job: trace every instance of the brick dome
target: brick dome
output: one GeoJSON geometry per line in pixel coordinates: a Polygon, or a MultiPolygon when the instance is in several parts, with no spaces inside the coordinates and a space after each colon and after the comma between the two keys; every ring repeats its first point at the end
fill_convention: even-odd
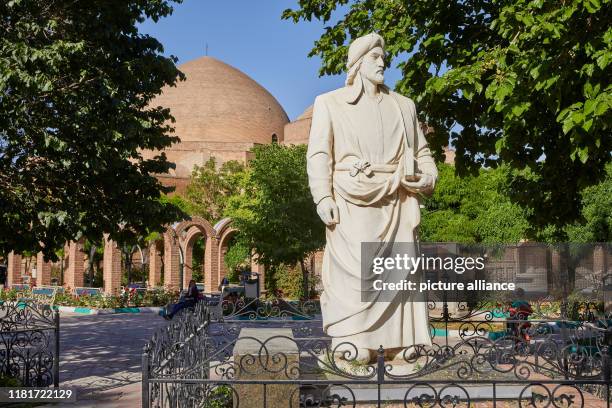
{"type": "Polygon", "coordinates": [[[313,105],[311,105],[295,120],[312,119],[313,113],[313,105]]]}
{"type": "Polygon", "coordinates": [[[283,140],[284,126],[289,120],[284,110],[278,102],[267,90],[241,71],[214,58],[206,56],[188,62],[178,67],[185,75],[187,80],[177,83],[177,87],[166,87],[161,95],[156,98],[153,104],[170,108],[175,120],[175,135],[180,138],[181,142],[270,143],[274,133],[279,141],[283,140]]]}
{"type": "Polygon", "coordinates": [[[313,109],[313,105],[310,105],[296,120],[285,125],[284,134],[284,144],[289,145],[308,144],[309,133],[312,121],[313,109]]]}

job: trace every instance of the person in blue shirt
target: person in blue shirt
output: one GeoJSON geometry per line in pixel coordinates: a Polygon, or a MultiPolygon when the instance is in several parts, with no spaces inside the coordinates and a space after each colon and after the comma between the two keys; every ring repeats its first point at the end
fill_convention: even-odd
{"type": "Polygon", "coordinates": [[[199,299],[199,291],[196,284],[195,280],[190,280],[188,288],[186,294],[175,304],[170,306],[170,311],[164,314],[164,318],[168,320],[172,319],[176,313],[183,309],[195,306],[195,305],[199,299]]]}

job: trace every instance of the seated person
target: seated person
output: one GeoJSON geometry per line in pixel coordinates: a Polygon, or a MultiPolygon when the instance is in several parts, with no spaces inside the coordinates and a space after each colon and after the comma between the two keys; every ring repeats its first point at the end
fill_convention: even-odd
{"type": "Polygon", "coordinates": [[[220,284],[219,285],[218,290],[221,291],[222,291],[224,286],[228,286],[230,284],[229,280],[226,275],[222,280],[220,284]]]}
{"type": "Polygon", "coordinates": [[[517,288],[514,293],[514,300],[510,303],[507,327],[509,334],[518,338],[523,338],[527,340],[528,338],[527,332],[531,325],[528,321],[530,315],[533,313],[533,309],[528,301],[524,299],[525,293],[522,288],[517,288]],[[522,321],[527,321],[524,323],[520,322],[522,321]]]}
{"type": "Polygon", "coordinates": [[[195,280],[191,280],[188,287],[187,292],[178,302],[174,304],[169,307],[169,312],[165,313],[163,317],[168,320],[172,319],[175,314],[179,311],[185,308],[189,307],[193,307],[199,299],[199,292],[195,280]]]}

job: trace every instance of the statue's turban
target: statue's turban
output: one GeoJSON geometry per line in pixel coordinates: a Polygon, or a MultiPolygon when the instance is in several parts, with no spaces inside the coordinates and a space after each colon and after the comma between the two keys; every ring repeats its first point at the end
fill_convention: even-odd
{"type": "Polygon", "coordinates": [[[349,70],[365,55],[371,50],[378,46],[384,49],[385,43],[383,38],[379,34],[375,33],[371,33],[364,36],[360,37],[356,39],[351,43],[349,47],[348,54],[347,69],[349,70]]]}

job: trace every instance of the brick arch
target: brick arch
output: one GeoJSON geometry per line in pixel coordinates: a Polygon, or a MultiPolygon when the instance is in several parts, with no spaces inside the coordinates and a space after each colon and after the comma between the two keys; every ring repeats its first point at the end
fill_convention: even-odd
{"type": "Polygon", "coordinates": [[[211,273],[207,268],[211,267],[212,263],[206,263],[207,257],[206,250],[211,246],[216,244],[215,236],[210,234],[209,231],[203,232],[203,229],[193,225],[188,228],[184,239],[180,239],[185,252],[185,257],[183,281],[183,286],[187,288],[188,282],[192,279],[193,271],[193,249],[196,239],[200,237],[205,237],[204,276],[204,280],[206,281],[211,273]]]}
{"type": "Polygon", "coordinates": [[[192,219],[182,221],[178,225],[174,226],[173,230],[175,231],[176,235],[180,237],[183,232],[184,231],[194,227],[199,229],[203,235],[210,236],[217,236],[216,232],[210,222],[203,218],[198,216],[195,216],[190,218],[192,219]]]}
{"type": "Polygon", "coordinates": [[[219,282],[227,275],[228,271],[224,261],[224,256],[227,249],[229,240],[239,231],[229,225],[225,228],[224,228],[219,236],[218,242],[219,252],[218,250],[219,255],[218,264],[219,265],[218,276],[219,282]]]}
{"type": "Polygon", "coordinates": [[[186,287],[192,275],[191,264],[192,266],[193,244],[199,235],[206,237],[206,243],[204,265],[204,271],[206,290],[211,291],[217,288],[218,284],[218,254],[217,233],[210,223],[202,217],[194,216],[189,219],[173,225],[167,228],[164,234],[164,263],[165,267],[164,280],[164,286],[178,289],[181,285],[180,278],[180,249],[184,250],[183,278],[182,287],[186,287]]]}
{"type": "MultiPolygon", "coordinates": [[[[234,234],[238,232],[238,229],[234,227],[231,218],[224,218],[215,224],[214,228],[217,234],[218,240],[218,247],[219,257],[218,261],[219,269],[219,282],[227,273],[224,263],[223,254],[223,249],[227,244],[227,240],[234,234]]],[[[259,273],[262,290],[263,290],[263,284],[265,277],[265,270],[263,266],[257,262],[257,256],[254,254],[251,259],[251,270],[254,272],[259,273]]]]}

